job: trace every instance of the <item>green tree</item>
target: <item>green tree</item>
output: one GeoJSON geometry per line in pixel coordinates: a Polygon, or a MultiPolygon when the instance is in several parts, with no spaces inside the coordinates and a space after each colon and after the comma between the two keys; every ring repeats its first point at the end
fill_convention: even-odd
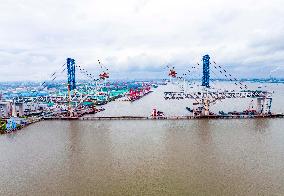
{"type": "Polygon", "coordinates": [[[5,133],[6,127],[6,122],[4,121],[0,118],[0,134],[1,134],[5,133]]]}

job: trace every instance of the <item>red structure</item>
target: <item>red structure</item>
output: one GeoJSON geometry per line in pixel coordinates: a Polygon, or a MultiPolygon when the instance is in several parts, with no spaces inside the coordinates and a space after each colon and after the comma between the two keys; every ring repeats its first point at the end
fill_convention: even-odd
{"type": "Polygon", "coordinates": [[[159,118],[163,118],[164,117],[164,113],[162,111],[158,111],[155,107],[152,111],[151,116],[153,119],[159,118]]]}
{"type": "Polygon", "coordinates": [[[173,69],[175,68],[171,69],[170,70],[168,75],[173,78],[176,78],[177,72],[173,69]]]}
{"type": "Polygon", "coordinates": [[[130,101],[134,101],[137,100],[151,92],[151,86],[147,85],[143,85],[143,87],[142,88],[132,89],[129,90],[128,97],[130,101]]]}
{"type": "Polygon", "coordinates": [[[101,80],[105,80],[105,79],[109,78],[109,73],[105,72],[104,72],[99,75],[99,76],[101,80]]]}

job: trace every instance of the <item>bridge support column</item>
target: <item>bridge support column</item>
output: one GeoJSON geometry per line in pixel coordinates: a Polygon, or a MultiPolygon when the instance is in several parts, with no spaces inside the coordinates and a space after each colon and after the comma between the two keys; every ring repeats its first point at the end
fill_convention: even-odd
{"type": "Polygon", "coordinates": [[[210,114],[209,108],[210,108],[209,100],[208,99],[204,99],[203,101],[204,109],[204,115],[207,116],[210,114]]]}
{"type": "Polygon", "coordinates": [[[19,108],[19,117],[25,116],[24,115],[24,104],[22,103],[20,103],[18,104],[19,108]]]}
{"type": "Polygon", "coordinates": [[[195,100],[199,102],[194,104],[193,103],[193,108],[192,113],[193,111],[193,116],[209,116],[210,114],[210,100],[206,98],[205,99],[201,99],[197,100],[197,99],[195,100]]]}
{"type": "Polygon", "coordinates": [[[16,105],[15,101],[12,105],[12,117],[17,117],[17,112],[16,105]]]}
{"type": "Polygon", "coordinates": [[[267,114],[271,113],[271,110],[272,98],[260,97],[262,98],[257,98],[257,102],[256,109],[257,113],[262,114],[267,114]]]}

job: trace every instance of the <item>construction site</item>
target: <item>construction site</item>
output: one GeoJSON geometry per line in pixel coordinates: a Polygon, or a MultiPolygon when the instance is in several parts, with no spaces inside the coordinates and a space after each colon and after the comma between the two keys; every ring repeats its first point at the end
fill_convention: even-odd
{"type": "MultiPolygon", "coordinates": [[[[11,130],[15,130],[19,125],[23,126],[41,120],[95,120],[118,119],[189,119],[212,118],[284,118],[283,113],[273,113],[272,109],[273,97],[274,92],[271,92],[260,87],[252,88],[246,83],[237,79],[222,66],[211,60],[209,54],[202,57],[201,62],[178,74],[174,66],[166,66],[167,74],[166,79],[162,80],[142,81],[115,81],[110,79],[110,73],[108,68],[98,60],[100,75],[95,75],[89,72],[82,66],[77,64],[74,59],[68,58],[58,71],[53,72],[48,79],[35,88],[22,90],[17,89],[4,91],[0,97],[0,114],[2,125],[2,129],[11,130]],[[162,92],[163,97],[155,98],[157,103],[164,101],[163,104],[168,104],[170,108],[174,106],[176,102],[182,101],[186,103],[187,107],[181,108],[187,112],[180,115],[174,115],[159,108],[151,105],[144,114],[111,114],[112,113],[102,115],[106,110],[110,111],[114,109],[113,103],[123,103],[127,102],[131,104],[156,91],[162,92]],[[225,112],[222,110],[214,111],[210,108],[227,100],[234,103],[236,99],[245,103],[249,103],[244,109],[225,112]],[[218,82],[215,78],[223,78],[234,87],[230,89],[218,82]],[[65,82],[55,81],[60,74],[66,74],[67,78],[65,82]],[[202,75],[201,80],[192,79],[196,72],[202,75]],[[78,73],[85,76],[86,80],[79,80],[77,77],[78,73]]],[[[133,110],[140,110],[138,107],[133,110]]],[[[140,108],[145,108],[141,104],[140,108]]]]}

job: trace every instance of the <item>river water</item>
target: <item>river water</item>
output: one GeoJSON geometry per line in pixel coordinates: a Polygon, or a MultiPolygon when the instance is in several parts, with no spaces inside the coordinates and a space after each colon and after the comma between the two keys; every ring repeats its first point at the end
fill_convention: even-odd
{"type": "MultiPolygon", "coordinates": [[[[0,136],[0,195],[284,195],[284,119],[273,119],[205,120],[175,120],[153,121],[146,120],[102,121],[43,121],[32,125],[20,131],[10,134],[0,136]]],[[[162,101],[159,106],[157,98],[166,87],[159,87],[157,91],[132,104],[121,102],[114,102],[107,106],[107,110],[99,115],[119,115],[129,112],[121,106],[126,104],[138,115],[145,115],[150,113],[153,106],[157,107],[169,114],[172,110],[177,114],[185,113],[183,105],[189,103],[176,102],[170,103],[162,101]],[[117,112],[111,111],[112,107],[117,112]],[[146,104],[141,108],[142,103],[146,104]]],[[[281,97],[283,92],[283,86],[271,85],[271,89],[276,90],[273,109],[280,113],[284,109],[281,97]]],[[[235,104],[227,103],[228,107],[234,108],[235,104]]],[[[223,107],[223,103],[215,106],[223,107]]]]}

